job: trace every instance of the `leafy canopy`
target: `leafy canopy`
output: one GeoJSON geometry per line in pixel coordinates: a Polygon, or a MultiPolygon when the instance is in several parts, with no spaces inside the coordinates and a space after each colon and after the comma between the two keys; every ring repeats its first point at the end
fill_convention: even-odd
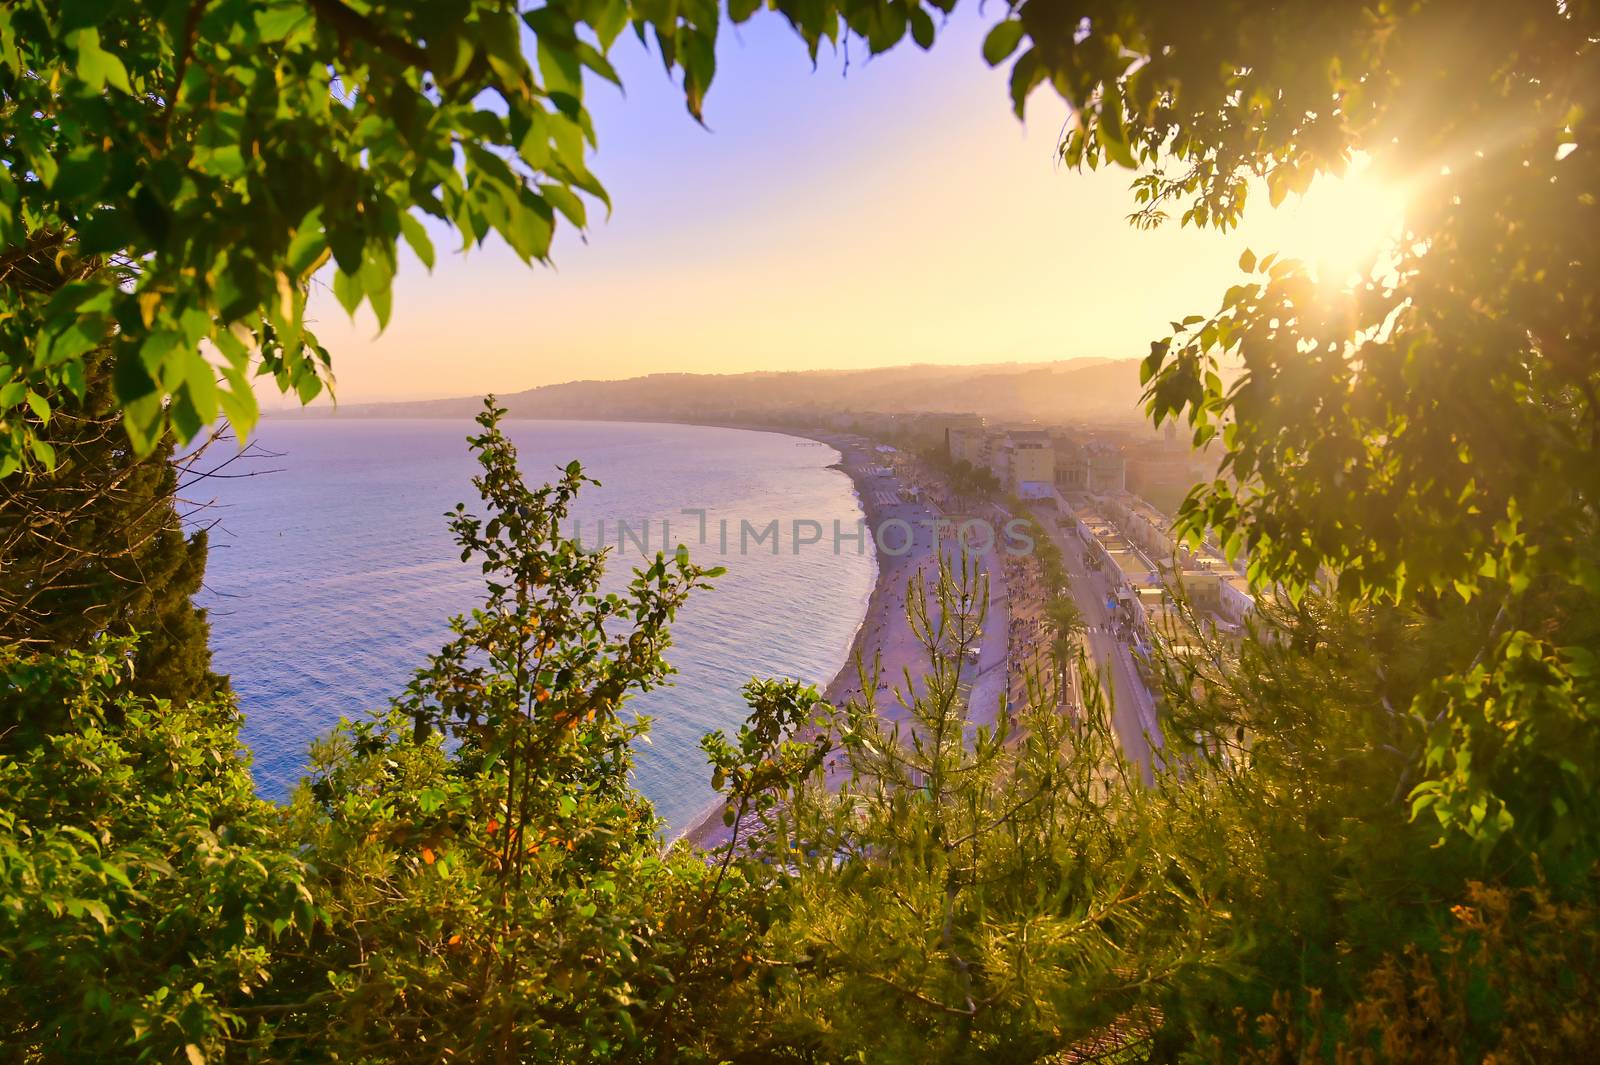
{"type": "MultiPolygon", "coordinates": [[[[698,118],[715,66],[715,42],[723,15],[715,0],[562,0],[533,6],[502,0],[427,0],[394,4],[367,0],[78,0],[62,4],[28,0],[0,11],[0,296],[0,477],[27,463],[52,464],[36,428],[49,418],[53,394],[84,391],[84,355],[108,340],[115,349],[117,395],[136,445],[148,451],[169,422],[184,442],[222,413],[246,433],[257,415],[248,377],[262,372],[307,402],[331,382],[331,358],[305,319],[308,281],[329,263],[333,292],[351,314],[365,302],[381,325],[389,321],[400,241],[430,267],[436,253],[419,217],[429,215],[472,245],[496,233],[526,261],[545,260],[559,218],[584,227],[592,200],[607,204],[605,191],[586,163],[596,135],[584,105],[584,77],[619,80],[605,54],[630,24],[680,77],[688,108],[698,118]]],[[[911,33],[925,47],[933,40],[932,11],[954,3],[807,3],[777,2],[816,54],[820,40],[840,38],[842,17],[878,52],[911,33]]],[[[742,22],[761,4],[734,0],[727,17],[742,22]]]]}

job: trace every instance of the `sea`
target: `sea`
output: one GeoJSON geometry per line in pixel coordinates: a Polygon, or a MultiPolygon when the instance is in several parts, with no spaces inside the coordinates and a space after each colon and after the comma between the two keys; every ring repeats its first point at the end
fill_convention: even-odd
{"type": "MultiPolygon", "coordinates": [[[[458,501],[482,514],[471,483],[476,467],[465,438],[477,428],[468,420],[268,419],[259,424],[245,453],[224,442],[205,454],[203,468],[222,468],[184,493],[202,506],[190,520],[210,526],[210,555],[200,603],[210,614],[214,669],[229,676],[245,713],[244,734],[261,794],[284,800],[305,774],[309,742],[345,718],[358,719],[387,705],[448,638],[448,619],[481,603],[484,592],[478,564],[462,562],[444,516],[458,501]]],[[[551,481],[574,458],[601,484],[582,491],[569,527],[586,546],[611,548],[605,588],[620,591],[636,565],[662,548],[684,543],[694,562],[727,570],[679,612],[667,657],[676,670],[670,684],[631,699],[625,711],[650,717],[648,739],[636,747],[636,783],[664,818],[669,836],[685,829],[714,799],[699,739],[713,728],[734,732],[748,714],[739,690],[750,677],[790,677],[825,686],[841,668],[864,615],[877,569],[871,538],[856,539],[863,513],[851,482],[828,445],[781,434],[691,425],[581,421],[506,421],[528,481],[551,481]]]]}

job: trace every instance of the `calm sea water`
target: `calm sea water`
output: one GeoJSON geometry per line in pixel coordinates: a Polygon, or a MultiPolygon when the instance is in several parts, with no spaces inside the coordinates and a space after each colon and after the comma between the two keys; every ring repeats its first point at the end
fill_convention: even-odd
{"type": "MultiPolygon", "coordinates": [[[[202,605],[210,609],[215,668],[230,675],[246,712],[245,734],[262,794],[282,799],[302,776],[308,741],[339,721],[385,705],[447,637],[446,619],[482,598],[478,566],[460,562],[442,515],[457,502],[477,503],[469,479],[476,468],[463,439],[474,427],[467,421],[266,420],[254,438],[278,456],[236,463],[225,472],[276,471],[204,483],[204,494],[217,500],[205,517],[216,521],[202,605]]],[[[678,671],[671,684],[629,704],[653,719],[650,741],[638,750],[636,781],[675,830],[683,828],[713,797],[698,739],[706,730],[736,728],[746,714],[738,689],[752,675],[794,677],[825,685],[842,665],[870,594],[875,565],[870,544],[833,550],[833,521],[853,531],[862,514],[848,476],[827,468],[839,455],[824,445],[776,434],[691,426],[629,423],[507,422],[528,480],[546,480],[573,458],[602,483],[581,495],[577,509],[582,539],[591,544],[601,518],[614,546],[617,521],[651,525],[650,551],[659,550],[663,517],[697,561],[729,570],[679,614],[669,659],[678,671]],[[776,518],[785,532],[778,554],[767,542],[740,553],[739,520],[759,528],[776,518]],[[818,521],[827,532],[822,544],[795,550],[789,530],[796,519],[818,521]],[[686,507],[707,510],[708,543],[701,547],[699,518],[681,513],[686,507]],[[719,522],[730,521],[729,551],[720,549],[719,522]]],[[[607,588],[621,586],[641,556],[632,541],[611,562],[607,588]]]]}

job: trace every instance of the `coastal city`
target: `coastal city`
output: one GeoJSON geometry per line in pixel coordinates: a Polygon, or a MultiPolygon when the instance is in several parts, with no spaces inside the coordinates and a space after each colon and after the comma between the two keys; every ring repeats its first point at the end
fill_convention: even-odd
{"type": "MultiPolygon", "coordinates": [[[[905,725],[931,662],[906,608],[917,581],[931,600],[941,566],[972,565],[982,574],[986,596],[978,635],[961,665],[969,725],[980,727],[1042,701],[1076,722],[1085,713],[1085,668],[1091,671],[1123,758],[1147,784],[1162,766],[1163,735],[1152,656],[1179,653],[1199,641],[1241,641],[1257,608],[1243,557],[1230,562],[1214,542],[1191,543],[1175,531],[1172,517],[1188,486],[1212,474],[1170,422],[1159,436],[1101,428],[1005,424],[974,413],[844,413],[810,418],[791,411],[782,431],[810,437],[840,451],[840,469],[852,478],[877,549],[879,577],[849,659],[824,695],[834,704],[865,700],[889,726],[905,725]],[[1015,534],[1020,525],[1028,530],[1022,541],[1008,540],[1001,530],[1015,534]]],[[[685,835],[697,845],[711,848],[728,842],[733,832],[717,803],[685,835]]]]}
{"type": "MultiPolygon", "coordinates": [[[[1158,441],[1074,429],[993,425],[977,414],[916,413],[835,415],[830,440],[841,447],[874,524],[910,507],[922,521],[943,519],[952,530],[964,519],[979,518],[996,530],[1018,516],[1030,518],[1063,563],[1054,588],[1042,572],[1037,551],[994,564],[1001,552],[991,549],[982,558],[990,575],[990,628],[1004,627],[1012,635],[995,659],[980,659],[980,677],[1002,657],[1008,674],[1008,703],[1022,704],[1028,679],[1050,672],[1053,635],[1080,643],[1111,704],[1112,722],[1126,757],[1148,775],[1162,740],[1146,662],[1159,639],[1168,650],[1182,649],[1202,625],[1208,638],[1240,639],[1256,607],[1243,557],[1230,563],[1215,543],[1189,544],[1174,532],[1172,515],[1188,486],[1208,475],[1203,461],[1169,423],[1158,441]],[[1048,600],[1067,595],[1077,610],[1069,633],[1053,633],[1048,600]]],[[[1082,705],[1077,677],[1058,687],[1066,710],[1082,705]]],[[[972,696],[974,714],[988,713],[979,687],[972,696]]]]}

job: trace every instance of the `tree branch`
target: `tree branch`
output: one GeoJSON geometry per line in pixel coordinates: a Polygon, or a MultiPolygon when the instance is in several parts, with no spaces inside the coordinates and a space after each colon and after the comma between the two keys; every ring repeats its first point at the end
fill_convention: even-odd
{"type": "Polygon", "coordinates": [[[428,69],[430,65],[426,51],[413,42],[400,37],[374,22],[367,16],[350,8],[340,0],[308,0],[309,5],[319,19],[334,28],[340,36],[358,39],[370,45],[392,58],[417,69],[428,69]]]}

